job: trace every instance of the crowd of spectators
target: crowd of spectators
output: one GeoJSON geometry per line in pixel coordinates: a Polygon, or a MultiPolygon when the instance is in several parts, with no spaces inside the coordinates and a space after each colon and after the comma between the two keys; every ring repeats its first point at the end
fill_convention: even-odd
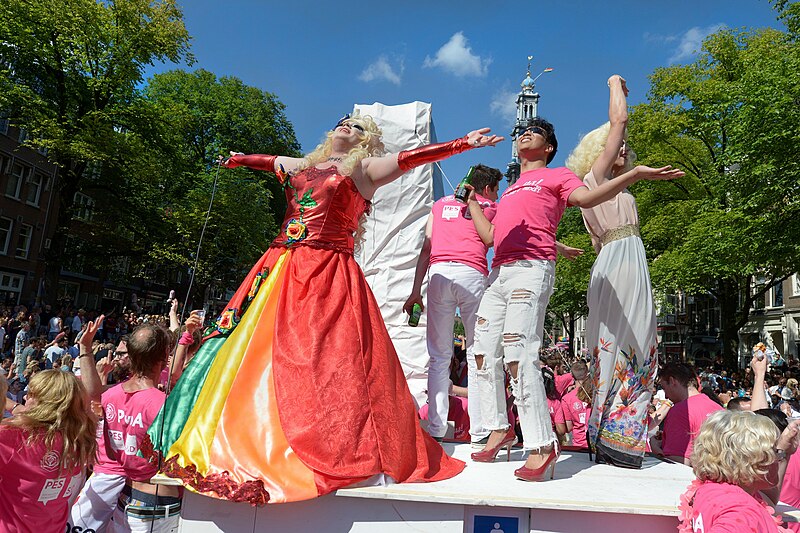
{"type": "MultiPolygon", "coordinates": [[[[759,520],[768,526],[775,523],[764,510],[779,500],[800,506],[800,455],[794,456],[800,422],[800,362],[772,354],[768,357],[754,357],[747,369],[728,368],[720,357],[698,367],[673,361],[660,366],[646,427],[651,453],[666,460],[691,466],[698,477],[681,509],[685,528],[692,528],[710,522],[721,524],[742,519],[759,520]],[[746,446],[728,451],[731,456],[718,465],[722,448],[735,446],[719,436],[733,432],[741,436],[746,446]],[[712,503],[722,497],[738,502],[735,506],[712,503]],[[747,466],[736,465],[739,457],[747,466]],[[739,412],[746,415],[720,414],[739,412]]],[[[53,409],[82,409],[78,400],[51,398],[42,387],[56,382],[54,371],[79,379],[58,385],[73,395],[86,394],[101,419],[108,392],[145,378],[144,390],[163,390],[175,381],[200,344],[202,313],[192,314],[191,331],[182,334],[176,303],[168,315],[150,315],[126,311],[103,318],[95,310],[0,307],[0,384],[6,398],[4,418],[13,421],[14,439],[29,439],[39,431],[55,433],[76,430],[34,411],[24,417],[36,402],[52,401],[53,409]],[[160,330],[167,336],[157,344],[178,345],[174,364],[161,346],[144,367],[128,358],[128,345],[136,331],[146,331],[151,336],[160,330]]],[[[542,350],[543,375],[553,427],[562,445],[586,449],[586,428],[595,386],[584,354],[569,355],[569,351],[557,347],[542,350]]],[[[153,508],[166,506],[173,514],[179,510],[176,495],[147,497],[148,483],[135,469],[126,472],[124,456],[119,467],[107,468],[106,479],[95,473],[94,482],[110,496],[103,517],[89,516],[100,523],[127,506],[153,502],[153,508]],[[117,500],[126,498],[125,506],[119,508],[117,500]]],[[[451,367],[451,401],[456,440],[469,440],[464,342],[457,344],[451,367]]],[[[60,521],[79,483],[71,480],[70,494],[59,493],[64,502],[58,504],[60,521]]],[[[63,441],[34,440],[34,455],[63,441]]],[[[83,458],[88,451],[73,448],[71,457],[83,458]]],[[[513,398],[509,397],[510,420],[515,420],[513,398]]],[[[101,460],[113,465],[118,461],[101,453],[101,460]]],[[[72,477],[78,475],[73,463],[68,464],[72,477]]],[[[123,511],[116,521],[130,518],[123,511]]],[[[20,470],[21,479],[28,475],[20,470]]]]}

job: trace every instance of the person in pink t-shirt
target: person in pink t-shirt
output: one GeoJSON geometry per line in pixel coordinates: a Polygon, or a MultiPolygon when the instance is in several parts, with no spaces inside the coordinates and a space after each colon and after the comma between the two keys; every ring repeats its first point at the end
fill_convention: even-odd
{"type": "Polygon", "coordinates": [[[83,386],[73,374],[54,369],[37,373],[30,381],[26,405],[11,418],[0,423],[0,531],[7,533],[35,532],[40,533],[64,533],[69,515],[69,508],[83,483],[85,468],[95,461],[96,445],[95,436],[96,420],[90,409],[89,399],[83,386]]]}
{"type": "Polygon", "coordinates": [[[572,445],[584,448],[588,446],[586,432],[589,415],[592,408],[591,404],[593,392],[592,385],[589,379],[588,366],[584,361],[577,361],[571,365],[571,372],[575,380],[575,387],[563,396],[562,403],[567,431],[572,433],[572,445]]]}
{"type": "Polygon", "coordinates": [[[679,175],[668,168],[655,169],[640,166],[591,190],[573,173],[565,168],[547,168],[554,158],[558,145],[553,125],[537,116],[517,132],[517,149],[521,162],[520,178],[506,190],[498,203],[498,210],[493,222],[485,218],[474,194],[470,196],[468,204],[477,231],[484,243],[495,248],[489,287],[484,294],[477,315],[474,352],[481,390],[482,421],[492,432],[483,451],[473,455],[475,461],[490,461],[510,437],[503,390],[505,366],[509,371],[525,447],[534,450],[527,458],[525,466],[514,473],[519,479],[540,481],[557,458],[555,447],[556,438],[551,426],[538,358],[546,307],[553,287],[556,253],[556,229],[566,206],[592,207],[612,198],[636,181],[643,179],[670,179],[679,175]]]}
{"type": "Polygon", "coordinates": [[[542,370],[542,374],[552,426],[556,434],[560,441],[568,432],[564,412],[561,396],[557,390],[553,372],[550,368],[544,367],[542,370]]]}
{"type": "MultiPolygon", "coordinates": [[[[153,532],[171,532],[178,524],[181,505],[178,487],[152,485],[149,480],[157,473],[157,465],[140,456],[140,448],[152,423],[165,401],[165,394],[156,387],[172,347],[172,338],[164,328],[150,324],[141,325],[130,336],[127,345],[132,375],[130,379],[103,392],[90,349],[94,335],[102,321],[101,317],[96,321],[87,324],[86,332],[81,340],[81,374],[91,396],[102,404],[103,420],[98,436],[99,458],[92,477],[88,480],[72,511],[72,526],[95,529],[108,526],[110,531],[130,531],[138,526],[148,528],[153,521],[153,532]]],[[[201,319],[195,310],[186,323],[188,337],[200,327],[201,319]]]]}
{"type": "MultiPolygon", "coordinates": [[[[428,432],[439,441],[446,433],[449,407],[448,391],[451,384],[449,377],[450,362],[453,356],[453,333],[455,314],[458,307],[465,328],[468,375],[468,397],[467,404],[470,420],[471,442],[484,444],[489,431],[483,428],[480,417],[479,393],[475,376],[476,367],[472,347],[476,312],[487,283],[488,267],[486,255],[488,248],[477,234],[466,205],[451,194],[436,201],[428,218],[423,245],[418,259],[411,293],[404,305],[404,310],[410,314],[415,303],[425,308],[421,293],[426,272],[429,277],[427,293],[427,347],[430,360],[428,372],[428,432]]],[[[496,208],[495,203],[502,174],[499,170],[479,164],[473,167],[471,182],[479,194],[478,199],[484,214],[489,220],[493,219],[496,208]]]]}
{"type": "Polygon", "coordinates": [[[659,380],[667,398],[674,403],[668,412],[664,421],[663,436],[661,447],[664,456],[672,460],[686,464],[691,465],[690,459],[693,448],[693,442],[708,415],[724,408],[697,390],[697,377],[693,367],[682,363],[667,363],[659,373],[659,380]]]}
{"type": "Polygon", "coordinates": [[[779,485],[779,464],[796,451],[797,421],[780,433],[773,422],[766,417],[747,411],[734,411],[720,410],[708,416],[695,439],[691,460],[696,479],[681,498],[678,531],[684,533],[735,533],[746,532],[771,533],[788,530],[781,527],[781,518],[773,516],[773,510],[760,494],[779,485]]]}

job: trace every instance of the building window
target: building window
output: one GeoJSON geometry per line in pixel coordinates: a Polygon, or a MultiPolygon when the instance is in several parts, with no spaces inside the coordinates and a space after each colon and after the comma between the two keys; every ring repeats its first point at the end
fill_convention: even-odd
{"type": "Polygon", "coordinates": [[[26,141],[30,139],[30,136],[27,130],[21,128],[20,127],[19,132],[18,142],[21,144],[25,143],[26,141]]]}
{"type": "Polygon", "coordinates": [[[28,258],[33,232],[33,226],[25,224],[20,224],[20,227],[15,257],[22,259],[26,259],[28,258]]]}
{"type": "Polygon", "coordinates": [[[783,286],[782,282],[778,282],[773,286],[772,291],[772,301],[773,307],[783,307],[784,303],[783,292],[783,286]]]}
{"type": "Polygon", "coordinates": [[[7,255],[13,226],[13,222],[10,218],[0,217],[0,255],[7,255]]]}
{"type": "Polygon", "coordinates": [[[800,274],[795,273],[792,277],[792,281],[793,293],[794,296],[800,296],[800,274]]]}
{"type": "Polygon", "coordinates": [[[31,168],[17,162],[13,162],[6,186],[5,194],[9,197],[20,199],[22,184],[29,176],[31,172],[31,168]]]}
{"type": "Polygon", "coordinates": [[[20,295],[22,290],[23,280],[22,276],[20,276],[4,272],[0,272],[0,304],[9,306],[17,305],[20,299],[20,295]]]}
{"type": "Polygon", "coordinates": [[[41,194],[42,186],[45,180],[44,175],[35,172],[28,182],[28,187],[26,193],[26,202],[30,205],[37,207],[38,208],[41,194]]]}
{"type": "Polygon", "coordinates": [[[57,300],[61,301],[65,301],[76,302],[77,300],[80,285],[77,283],[63,281],[59,281],[58,286],[58,293],[57,300]]]}
{"type": "Polygon", "coordinates": [[[9,119],[6,117],[0,117],[0,134],[4,134],[5,136],[8,132],[9,124],[9,119]]]}
{"type": "Polygon", "coordinates": [[[92,220],[94,205],[94,200],[90,197],[80,192],[76,192],[74,198],[74,203],[73,207],[74,211],[74,218],[88,222],[92,220]]]}

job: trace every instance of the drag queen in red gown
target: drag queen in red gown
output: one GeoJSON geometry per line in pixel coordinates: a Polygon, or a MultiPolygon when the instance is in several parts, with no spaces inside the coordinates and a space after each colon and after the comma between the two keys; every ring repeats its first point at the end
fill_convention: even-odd
{"type": "Polygon", "coordinates": [[[182,480],[189,489],[218,498],[261,504],[305,500],[382,475],[398,482],[426,482],[454,477],[465,464],[446,455],[441,447],[420,428],[405,377],[375,299],[352,252],[375,190],[416,166],[436,161],[472,148],[493,145],[503,140],[483,128],[450,142],[382,156],[381,132],[371,117],[358,115],[341,121],[316,150],[303,159],[278,156],[233,154],[223,165],[228,168],[242,166],[274,173],[284,186],[288,207],[280,234],[250,272],[217,322],[217,331],[208,338],[181,377],[149,434],[154,450],[164,454],[163,473],[182,480]]]}

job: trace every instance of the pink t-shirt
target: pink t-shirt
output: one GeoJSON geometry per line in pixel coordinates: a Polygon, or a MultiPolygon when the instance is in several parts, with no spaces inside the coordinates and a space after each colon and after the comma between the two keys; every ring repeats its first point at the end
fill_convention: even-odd
{"type": "Polygon", "coordinates": [[[774,518],[762,503],[738,486],[724,483],[706,482],[698,488],[694,496],[691,517],[691,525],[695,533],[777,533],[779,530],[774,518]]]}
{"type": "Polygon", "coordinates": [[[566,167],[535,169],[522,173],[517,182],[506,190],[500,199],[498,210],[494,220],[494,243],[495,253],[492,264],[493,267],[520,260],[555,260],[557,256],[555,245],[556,229],[566,207],[571,193],[576,189],[584,186],[583,182],[566,167]]]}
{"type": "MultiPolygon", "coordinates": [[[[442,198],[435,202],[432,208],[432,230],[430,264],[453,261],[472,267],[488,276],[488,265],[486,257],[488,249],[477,233],[466,205],[454,199],[453,194],[442,198]]],[[[496,203],[479,196],[477,198],[488,220],[492,222],[496,213],[496,203]]]]}
{"type": "Polygon", "coordinates": [[[137,455],[148,429],[163,405],[166,397],[164,393],[156,388],[141,390],[131,393],[124,392],[121,383],[102,394],[102,404],[105,416],[98,428],[98,461],[93,471],[100,473],[125,476],[135,481],[147,482],[157,473],[157,465],[137,455]]]}
{"type": "Polygon", "coordinates": [[[702,424],[709,414],[724,409],[704,394],[696,394],[683,401],[676,403],[668,412],[664,422],[662,450],[665,456],[674,456],[690,458],[693,448],[693,442],[699,431],[702,424]]]}
{"type": "Polygon", "coordinates": [[[83,468],[79,466],[68,471],[59,471],[60,455],[62,445],[61,436],[56,436],[51,452],[47,450],[42,440],[37,441],[32,447],[27,444],[28,433],[18,428],[7,425],[0,425],[0,530],[4,533],[63,533],[68,519],[71,504],[77,496],[84,482],[83,468]]]}
{"type": "MultiPolygon", "coordinates": [[[[795,452],[789,459],[782,486],[780,497],[781,501],[795,507],[800,507],[800,452],[795,452]]],[[[794,522],[787,522],[787,527],[793,531],[800,531],[800,523],[794,522]]]]}
{"type": "Polygon", "coordinates": [[[560,423],[561,424],[565,424],[565,418],[562,405],[562,400],[558,399],[553,399],[547,398],[549,412],[553,429],[555,430],[556,424],[560,423]]]}
{"type": "Polygon", "coordinates": [[[572,422],[573,426],[572,433],[572,445],[580,447],[587,447],[586,428],[591,409],[589,405],[578,398],[576,389],[566,394],[561,401],[564,414],[564,420],[572,422]]]}

